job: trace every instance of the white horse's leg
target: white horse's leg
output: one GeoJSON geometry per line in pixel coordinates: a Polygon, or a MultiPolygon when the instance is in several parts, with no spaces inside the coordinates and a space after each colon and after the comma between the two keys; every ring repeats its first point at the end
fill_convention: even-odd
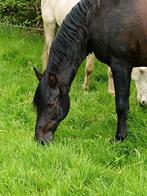
{"type": "Polygon", "coordinates": [[[84,81],[82,89],[88,91],[89,89],[91,75],[94,67],[94,57],[95,57],[93,53],[91,54],[89,54],[86,59],[86,62],[85,75],[84,81]]]}
{"type": "Polygon", "coordinates": [[[44,24],[44,32],[45,40],[44,47],[43,58],[43,62],[44,70],[47,66],[49,53],[51,45],[55,35],[56,27],[56,23],[47,23],[49,24],[44,24]]]}
{"type": "Polygon", "coordinates": [[[110,68],[108,66],[108,92],[114,96],[115,94],[114,84],[113,79],[112,72],[110,68]]]}

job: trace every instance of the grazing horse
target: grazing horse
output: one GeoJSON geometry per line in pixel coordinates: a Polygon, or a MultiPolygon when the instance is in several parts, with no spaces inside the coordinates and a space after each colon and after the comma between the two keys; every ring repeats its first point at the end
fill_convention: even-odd
{"type": "Polygon", "coordinates": [[[120,140],[123,141],[127,135],[127,115],[129,107],[130,84],[131,78],[131,74],[133,67],[146,66],[147,64],[147,0],[125,0],[121,1],[115,0],[81,0],[70,12],[62,24],[61,27],[52,43],[47,67],[43,74],[42,74],[35,69],[36,75],[39,81],[34,98],[34,105],[36,106],[37,114],[37,118],[35,132],[36,139],[44,143],[53,139],[54,133],[59,124],[67,115],[69,111],[70,105],[69,93],[72,81],[73,81],[80,65],[83,60],[89,53],[94,52],[97,59],[110,66],[112,71],[114,82],[117,119],[117,123],[116,140],[120,140]]]}
{"type": "MultiPolygon", "coordinates": [[[[57,29],[58,26],[61,26],[62,23],[67,14],[68,14],[73,7],[73,6],[77,4],[80,0],[41,0],[41,9],[44,26],[44,32],[45,40],[43,56],[43,64],[45,69],[47,66],[48,58],[50,50],[51,44],[55,36],[57,29]]],[[[91,75],[93,69],[94,63],[94,54],[89,54],[86,59],[85,77],[82,89],[84,90],[88,90],[89,88],[90,81],[91,75]]]]}
{"type": "MultiPolygon", "coordinates": [[[[48,57],[51,45],[57,30],[57,27],[61,25],[63,21],[66,16],[70,11],[74,5],[80,1],[81,0],[42,0],[41,3],[41,7],[42,15],[44,26],[45,43],[44,47],[43,60],[44,68],[46,68],[47,64],[48,57]]],[[[134,72],[134,68],[132,72],[132,77],[135,82],[136,87],[137,91],[137,98],[139,102],[143,105],[147,105],[147,86],[146,88],[147,83],[146,79],[147,73],[147,68],[136,68],[134,72]]],[[[88,90],[89,88],[92,71],[94,67],[94,54],[89,54],[87,57],[86,61],[85,76],[83,85],[82,89],[84,90],[88,90]]],[[[108,91],[112,94],[114,95],[114,87],[112,73],[109,67],[108,72],[108,91]]]]}

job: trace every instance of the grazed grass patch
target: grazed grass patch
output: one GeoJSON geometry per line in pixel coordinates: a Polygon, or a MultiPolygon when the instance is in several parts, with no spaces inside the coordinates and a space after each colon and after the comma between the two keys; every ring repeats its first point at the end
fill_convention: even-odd
{"type": "Polygon", "coordinates": [[[41,146],[36,143],[33,138],[34,134],[35,114],[32,104],[32,101],[37,82],[32,69],[34,65],[41,69],[41,59],[43,44],[43,38],[37,34],[13,30],[13,29],[0,29],[0,150],[0,195],[77,195],[147,195],[147,111],[139,106],[136,100],[136,92],[133,82],[131,86],[130,109],[128,120],[129,134],[127,139],[123,143],[111,144],[110,139],[115,136],[116,120],[114,98],[109,95],[107,91],[107,66],[95,61],[95,70],[94,70],[89,93],[83,93],[81,89],[84,76],[84,62],[81,66],[73,83],[70,94],[71,100],[71,107],[69,115],[61,124],[56,133],[54,142],[47,146],[41,146]]]}

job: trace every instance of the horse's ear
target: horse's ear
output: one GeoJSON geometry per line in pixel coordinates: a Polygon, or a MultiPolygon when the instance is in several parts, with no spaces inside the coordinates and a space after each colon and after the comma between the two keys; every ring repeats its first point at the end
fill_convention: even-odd
{"type": "Polygon", "coordinates": [[[57,82],[57,79],[55,74],[53,74],[49,73],[48,80],[50,87],[54,87],[57,82]]]}
{"type": "Polygon", "coordinates": [[[34,66],[33,68],[35,73],[38,80],[40,81],[42,79],[43,75],[43,74],[38,71],[34,66]]]}

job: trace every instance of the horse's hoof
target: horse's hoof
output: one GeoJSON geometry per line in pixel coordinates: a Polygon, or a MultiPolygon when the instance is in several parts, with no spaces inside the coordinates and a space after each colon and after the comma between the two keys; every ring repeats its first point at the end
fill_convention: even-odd
{"type": "Polygon", "coordinates": [[[53,141],[55,140],[51,139],[46,141],[42,140],[38,140],[37,143],[38,144],[40,144],[44,146],[44,145],[48,145],[52,143],[53,143],[53,141]]]}
{"type": "Polygon", "coordinates": [[[116,143],[117,142],[122,141],[122,143],[127,136],[127,134],[117,134],[115,138],[116,143]]]}
{"type": "Polygon", "coordinates": [[[121,140],[117,140],[115,139],[117,138],[113,137],[109,139],[109,142],[112,144],[121,143],[119,142],[123,143],[122,142],[121,140]]]}

